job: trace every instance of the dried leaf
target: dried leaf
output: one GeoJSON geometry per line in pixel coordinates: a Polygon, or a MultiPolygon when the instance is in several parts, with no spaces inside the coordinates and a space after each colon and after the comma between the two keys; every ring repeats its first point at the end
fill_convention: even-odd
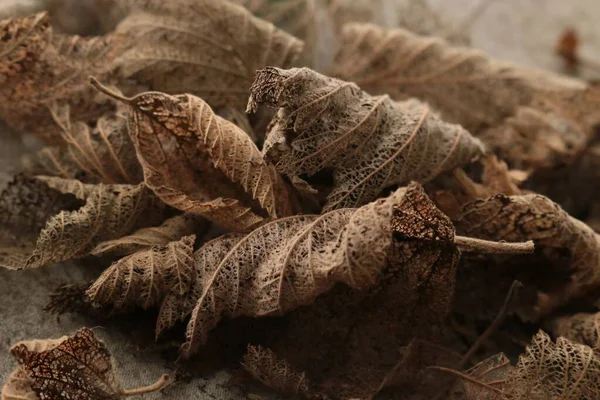
{"type": "Polygon", "coordinates": [[[109,254],[122,256],[137,252],[141,250],[145,250],[153,246],[162,246],[166,245],[170,242],[178,241],[183,237],[196,232],[206,226],[206,222],[201,218],[191,214],[180,214],[164,221],[160,226],[154,227],[143,228],[129,235],[100,243],[91,251],[92,255],[100,256],[109,254]]]}
{"type": "Polygon", "coordinates": [[[177,322],[185,320],[190,314],[203,293],[203,284],[209,271],[221,262],[229,252],[245,235],[239,234],[228,234],[212,240],[205,244],[193,254],[193,265],[191,285],[188,291],[183,293],[172,290],[165,296],[162,302],[156,324],[156,337],[158,337],[166,330],[174,326],[177,322]]]}
{"type": "Polygon", "coordinates": [[[600,359],[590,347],[574,343],[565,338],[559,337],[554,344],[549,336],[540,330],[533,338],[532,343],[526,348],[525,353],[520,356],[517,364],[508,375],[504,392],[507,397],[513,399],[587,399],[598,398],[600,391],[600,359]]]}
{"type": "Polygon", "coordinates": [[[266,157],[274,160],[279,171],[292,177],[302,174],[312,175],[327,167],[334,168],[334,189],[329,195],[325,210],[359,206],[375,199],[385,187],[404,184],[412,180],[426,182],[441,173],[467,163],[484,152],[480,142],[459,126],[445,123],[432,114],[427,106],[415,100],[398,103],[391,101],[387,96],[373,97],[363,92],[354,84],[326,77],[306,68],[285,70],[270,67],[259,71],[252,86],[248,108],[253,111],[260,103],[280,108],[266,139],[264,150],[266,157]]]}
{"type": "Polygon", "coordinates": [[[192,255],[195,235],[190,235],[162,246],[153,246],[149,249],[139,251],[120,259],[103,272],[101,276],[92,284],[86,292],[87,296],[98,306],[110,305],[117,309],[128,308],[139,306],[145,309],[149,308],[160,302],[165,295],[171,290],[182,296],[187,293],[194,277],[194,268],[192,255]]]}
{"type": "Polygon", "coordinates": [[[0,48],[0,114],[5,122],[16,131],[34,134],[49,143],[55,143],[59,141],[58,131],[47,108],[51,103],[70,104],[72,117],[76,120],[87,122],[96,118],[112,107],[91,90],[87,82],[87,76],[92,73],[105,79],[111,74],[112,64],[105,60],[112,60],[119,52],[123,41],[116,37],[99,37],[83,38],[57,35],[53,33],[47,13],[40,13],[28,17],[9,19],[0,22],[0,34],[3,38],[0,48]]]}
{"type": "Polygon", "coordinates": [[[36,180],[19,178],[2,194],[0,204],[1,214],[7,216],[3,223],[7,228],[3,235],[0,265],[10,269],[23,269],[36,268],[87,255],[100,242],[125,235],[135,230],[161,219],[163,206],[144,185],[131,186],[127,185],[85,185],[75,180],[40,177],[36,180]],[[77,198],[86,201],[82,206],[71,197],[60,197],[59,193],[72,194],[77,198]],[[70,203],[70,207],[63,206],[70,203]]]}
{"type": "Polygon", "coordinates": [[[158,391],[168,383],[168,376],[164,375],[156,382],[150,386],[127,390],[123,388],[114,370],[113,360],[109,351],[104,343],[95,338],[93,331],[87,328],[82,328],[70,337],[65,336],[56,340],[40,340],[20,342],[11,348],[11,352],[19,364],[19,370],[24,371],[37,398],[44,400],[56,400],[68,398],[96,400],[109,400],[158,391]]]}
{"type": "Polygon", "coordinates": [[[309,387],[309,383],[304,373],[299,373],[287,362],[279,358],[272,350],[258,346],[249,345],[247,353],[243,357],[242,364],[245,370],[251,374],[254,378],[266,386],[286,396],[300,395],[307,398],[311,398],[311,393],[309,387]]]}
{"type": "Polygon", "coordinates": [[[129,15],[117,27],[116,32],[132,36],[137,43],[115,61],[120,67],[120,75],[125,79],[132,79],[149,85],[152,90],[174,93],[186,92],[202,97],[213,107],[225,105],[242,108],[247,98],[247,89],[251,83],[256,70],[268,65],[289,67],[302,49],[302,42],[276,28],[272,24],[254,17],[244,8],[226,1],[196,0],[179,0],[166,2],[154,0],[120,0],[129,10],[129,15]]]}
{"type": "Polygon", "coordinates": [[[7,381],[3,387],[1,395],[2,400],[37,400],[38,398],[36,394],[31,387],[32,382],[28,377],[26,372],[19,367],[12,372],[7,379],[7,381]]]}
{"type": "Polygon", "coordinates": [[[500,400],[504,398],[498,393],[506,383],[507,376],[511,373],[512,368],[509,359],[502,353],[490,357],[464,372],[470,379],[466,379],[462,382],[467,400],[500,400]],[[493,390],[495,387],[498,391],[493,390]]]}
{"type": "Polygon", "coordinates": [[[557,337],[561,336],[574,342],[586,345],[596,350],[600,348],[600,313],[578,313],[576,314],[560,316],[553,319],[550,323],[551,329],[553,336],[557,337]]]}
{"type": "Polygon", "coordinates": [[[480,51],[464,48],[454,48],[438,38],[421,37],[402,29],[385,30],[372,25],[349,24],[344,28],[343,41],[338,58],[336,73],[342,79],[353,81],[372,93],[384,92],[399,100],[414,95],[442,112],[442,117],[451,122],[459,123],[474,134],[478,134],[481,130],[499,124],[507,117],[515,115],[519,106],[528,106],[545,111],[551,109],[558,116],[581,124],[588,137],[592,134],[592,128],[599,119],[596,110],[597,98],[585,83],[542,71],[530,70],[488,58],[480,51]]]}
{"type": "Polygon", "coordinates": [[[554,273],[558,276],[561,271],[568,274],[567,279],[551,293],[540,293],[536,305],[538,316],[547,315],[558,307],[576,298],[586,297],[600,286],[600,243],[597,234],[585,224],[571,217],[556,204],[544,196],[536,195],[513,196],[497,195],[482,200],[478,200],[466,205],[457,226],[460,232],[470,236],[492,240],[500,238],[511,241],[534,240],[539,255],[543,256],[546,263],[554,266],[554,273]]]}
{"type": "MultiPolygon", "coordinates": [[[[454,239],[452,225],[433,205],[419,185],[412,185],[407,189],[399,189],[389,197],[356,209],[335,210],[320,216],[303,215],[277,220],[260,227],[235,244],[219,264],[208,265],[203,275],[202,294],[193,311],[186,333],[187,341],[182,347],[183,356],[189,356],[206,340],[208,333],[224,317],[232,318],[243,315],[258,317],[283,314],[301,305],[310,304],[318,295],[330,290],[336,282],[343,282],[353,288],[363,289],[375,286],[388,265],[387,257],[392,244],[392,228],[400,239],[416,243],[422,239],[424,247],[436,247],[436,241],[447,251],[456,252],[456,247],[448,246],[447,240],[454,239]],[[392,225],[392,213],[395,205],[397,218],[392,225]]],[[[409,243],[395,256],[395,260],[410,260],[419,249],[409,243]]],[[[453,268],[450,264],[438,268],[453,268]]]]}
{"type": "MultiPolygon", "coordinates": [[[[216,115],[202,99],[191,95],[172,96],[156,92],[141,93],[130,100],[108,91],[129,106],[129,131],[137,151],[138,158],[144,170],[146,184],[166,203],[183,211],[195,213],[235,230],[244,230],[262,222],[262,216],[278,217],[287,215],[292,211],[286,186],[273,167],[267,164],[248,135],[236,126],[216,115]]],[[[107,91],[96,82],[96,86],[101,90],[107,91]]]]}

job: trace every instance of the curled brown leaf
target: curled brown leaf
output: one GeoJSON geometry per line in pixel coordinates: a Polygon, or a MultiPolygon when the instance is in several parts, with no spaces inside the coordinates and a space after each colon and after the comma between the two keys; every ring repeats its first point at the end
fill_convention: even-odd
{"type": "Polygon", "coordinates": [[[103,87],[95,80],[95,86],[129,105],[129,131],[143,169],[146,183],[164,202],[183,211],[198,214],[234,230],[245,230],[261,222],[266,216],[275,217],[288,215],[291,211],[291,204],[286,186],[273,167],[265,162],[249,136],[238,127],[214,114],[211,108],[200,98],[190,95],[173,96],[156,92],[143,93],[131,98],[124,98],[103,87]]]}
{"type": "Polygon", "coordinates": [[[85,328],[81,328],[72,336],[65,336],[59,339],[25,341],[15,344],[11,349],[12,354],[19,364],[17,371],[22,371],[19,376],[25,375],[28,379],[29,389],[35,393],[35,398],[46,399],[54,399],[71,398],[95,400],[110,400],[153,392],[162,389],[168,382],[168,376],[164,375],[156,382],[149,386],[133,389],[125,389],[121,384],[114,370],[114,362],[110,352],[104,343],[96,338],[92,330],[85,328]]]}
{"type": "Polygon", "coordinates": [[[334,186],[324,210],[359,206],[375,199],[385,187],[406,184],[412,180],[427,182],[441,173],[470,162],[483,153],[483,145],[460,126],[445,123],[435,116],[426,105],[414,100],[396,104],[386,96],[374,97],[363,92],[354,84],[327,77],[306,68],[285,70],[270,67],[258,72],[252,87],[248,108],[253,111],[261,104],[279,108],[265,142],[264,152],[266,157],[274,160],[279,171],[291,177],[305,174],[310,176],[328,167],[334,169],[334,186]]]}

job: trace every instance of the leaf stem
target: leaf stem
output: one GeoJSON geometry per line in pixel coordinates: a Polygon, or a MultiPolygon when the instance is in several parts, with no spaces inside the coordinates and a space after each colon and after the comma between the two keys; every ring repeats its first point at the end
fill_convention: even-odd
{"type": "Polygon", "coordinates": [[[132,99],[124,96],[120,93],[116,91],[109,88],[101,83],[94,77],[90,75],[89,80],[90,84],[97,90],[114,99],[122,102],[126,104],[131,104],[132,99]]]}
{"type": "Polygon", "coordinates": [[[144,394],[157,391],[165,387],[169,382],[169,375],[164,374],[156,382],[150,385],[142,387],[131,389],[124,389],[121,393],[121,397],[126,397],[144,394]]]}
{"type": "Polygon", "coordinates": [[[461,236],[455,236],[454,242],[462,252],[476,252],[484,254],[524,254],[533,253],[535,248],[534,242],[530,240],[525,242],[514,242],[510,243],[506,242],[498,242],[461,236]]]}

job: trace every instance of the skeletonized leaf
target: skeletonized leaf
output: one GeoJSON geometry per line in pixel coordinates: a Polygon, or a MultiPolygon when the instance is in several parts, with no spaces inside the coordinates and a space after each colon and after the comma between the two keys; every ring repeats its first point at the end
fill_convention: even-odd
{"type": "MultiPolygon", "coordinates": [[[[456,246],[452,246],[453,228],[449,220],[437,210],[418,185],[412,185],[407,189],[399,189],[389,197],[356,209],[340,209],[318,216],[304,215],[280,219],[261,226],[236,243],[219,264],[207,265],[202,277],[202,294],[193,311],[186,333],[187,341],[182,347],[183,357],[191,355],[206,340],[208,333],[222,319],[245,315],[254,317],[283,314],[299,306],[311,303],[317,296],[331,289],[336,282],[343,282],[355,289],[363,289],[375,286],[388,265],[388,253],[392,245],[392,228],[398,237],[410,243],[400,251],[393,260],[410,260],[419,249],[410,245],[421,240],[425,247],[443,246],[445,252],[456,253],[456,246]],[[397,218],[392,226],[391,220],[394,207],[397,218]]],[[[453,268],[453,265],[439,265],[439,268],[453,268]]]]}
{"type": "Polygon", "coordinates": [[[387,96],[373,97],[363,92],[354,84],[327,77],[306,68],[285,70],[270,67],[259,71],[252,86],[248,109],[255,110],[261,103],[280,108],[266,139],[264,150],[266,157],[274,160],[279,171],[292,177],[304,174],[311,175],[328,167],[334,168],[334,189],[329,195],[325,210],[359,206],[375,199],[385,187],[408,183],[412,180],[427,182],[441,173],[467,163],[483,153],[483,145],[460,126],[445,123],[431,113],[427,106],[415,100],[398,103],[393,102],[387,96]]]}
{"type": "MultiPolygon", "coordinates": [[[[173,96],[156,92],[146,92],[129,99],[110,93],[129,105],[129,131],[137,151],[138,158],[143,168],[146,184],[166,203],[183,211],[199,214],[234,230],[244,230],[262,222],[263,216],[278,217],[289,215],[291,207],[286,186],[273,167],[267,164],[248,135],[235,125],[214,114],[210,107],[200,98],[190,95],[173,96]]],[[[99,90],[107,90],[95,82],[99,90]]]]}
{"type": "Polygon", "coordinates": [[[137,306],[147,309],[160,302],[165,295],[171,290],[181,296],[188,292],[195,275],[192,255],[195,235],[190,235],[162,246],[153,246],[149,249],[142,250],[120,259],[103,272],[101,276],[92,284],[86,292],[87,296],[97,305],[111,305],[117,308],[130,308],[137,306]]]}
{"type": "Polygon", "coordinates": [[[35,268],[87,255],[100,242],[125,235],[148,224],[154,223],[162,218],[163,205],[144,185],[86,185],[74,180],[40,177],[35,180],[18,179],[1,195],[2,215],[6,215],[4,225],[13,231],[4,232],[1,263],[5,268],[14,269],[35,268]],[[73,195],[77,198],[86,202],[82,205],[72,199],[66,205],[55,207],[56,201],[61,201],[65,204],[65,197],[61,197],[48,187],[60,193],[73,195]],[[30,225],[21,226],[22,222],[30,225]]]}
{"type": "Polygon", "coordinates": [[[551,329],[553,336],[557,337],[561,336],[572,341],[586,345],[596,350],[600,348],[600,313],[576,313],[578,314],[560,316],[555,318],[551,322],[551,329]]]}
{"type": "Polygon", "coordinates": [[[110,254],[111,255],[126,255],[155,246],[162,246],[166,245],[170,242],[176,241],[183,237],[194,233],[206,223],[201,217],[190,214],[180,214],[164,221],[160,226],[154,227],[143,228],[129,235],[100,243],[90,253],[97,256],[110,254]]]}
{"type": "Polygon", "coordinates": [[[548,72],[525,69],[489,58],[479,51],[467,48],[451,47],[441,39],[419,36],[402,29],[386,30],[373,25],[361,24],[349,24],[344,28],[342,44],[338,55],[336,72],[340,78],[353,81],[373,93],[387,93],[398,99],[414,96],[426,101],[441,112],[445,119],[462,125],[473,133],[479,134],[480,130],[500,123],[507,117],[515,115],[519,106],[530,106],[543,111],[551,111],[564,118],[581,124],[587,134],[591,135],[591,128],[599,119],[596,110],[598,97],[592,93],[584,82],[568,79],[548,72]]]}
{"type": "Polygon", "coordinates": [[[245,235],[232,233],[225,235],[210,241],[205,244],[193,254],[193,266],[191,284],[189,289],[185,294],[172,289],[165,297],[162,302],[156,324],[156,337],[160,336],[162,332],[174,326],[177,322],[185,320],[191,313],[203,292],[203,284],[207,273],[225,257],[238,241],[239,242],[245,235]]]}
{"type": "Polygon", "coordinates": [[[168,383],[168,376],[164,375],[151,386],[128,390],[123,388],[114,370],[113,360],[110,352],[103,342],[99,341],[91,330],[87,328],[81,328],[71,337],[66,336],[56,340],[43,340],[19,342],[11,348],[11,352],[19,364],[19,369],[25,373],[30,383],[30,387],[40,400],[57,400],[67,398],[97,400],[110,400],[157,391],[168,383]]]}
{"type": "MultiPolygon", "coordinates": [[[[48,170],[58,172],[75,168],[85,172],[89,181],[96,181],[107,184],[120,183],[138,184],[143,180],[141,167],[135,156],[135,150],[127,131],[127,124],[125,118],[115,114],[106,114],[98,119],[94,129],[84,122],[71,120],[69,106],[61,106],[54,104],[50,108],[53,118],[61,129],[60,135],[63,141],[62,152],[66,153],[61,160],[51,156],[49,152],[42,152],[38,157],[38,162],[47,166],[48,170]]],[[[54,176],[69,177],[63,174],[55,173],[54,176]]]]}
{"type": "Polygon", "coordinates": [[[537,301],[536,310],[540,317],[546,315],[560,306],[575,298],[585,297],[600,286],[600,242],[596,233],[582,222],[573,218],[549,199],[540,195],[509,196],[497,195],[485,199],[473,201],[465,206],[456,227],[464,234],[475,237],[492,240],[501,238],[510,241],[534,240],[539,255],[543,255],[550,265],[554,264],[558,270],[568,273],[568,279],[562,283],[561,287],[550,293],[539,293],[537,301]]]}
{"type": "Polygon", "coordinates": [[[512,367],[509,360],[502,352],[486,359],[464,372],[470,379],[464,379],[462,383],[464,388],[465,394],[467,400],[501,400],[505,399],[502,394],[502,389],[506,383],[507,376],[511,373],[512,367]]]}
{"type": "Polygon", "coordinates": [[[525,353],[520,356],[517,364],[507,376],[504,393],[511,399],[597,399],[600,394],[600,359],[590,347],[572,342],[565,338],[559,337],[554,344],[546,333],[539,331],[533,338],[532,343],[526,348],[525,353]]]}
{"type": "Polygon", "coordinates": [[[286,361],[279,358],[272,350],[258,346],[249,345],[247,352],[244,356],[242,361],[242,365],[246,371],[250,373],[254,378],[266,386],[286,396],[300,395],[310,398],[311,394],[309,388],[309,383],[304,373],[299,373],[286,361]]]}
{"type": "Polygon", "coordinates": [[[119,0],[129,11],[129,15],[117,26],[116,33],[132,36],[137,43],[116,60],[123,78],[132,78],[139,82],[148,84],[152,90],[174,93],[186,92],[203,97],[212,107],[224,105],[243,107],[247,97],[247,90],[251,83],[256,70],[268,65],[290,66],[302,49],[302,42],[275,27],[270,23],[254,17],[245,8],[226,1],[196,0],[175,0],[167,2],[156,0],[119,0]]]}
{"type": "Polygon", "coordinates": [[[105,60],[112,60],[119,51],[122,41],[115,37],[99,37],[83,38],[57,35],[53,33],[47,13],[41,13],[27,17],[10,19],[0,22],[0,33],[3,38],[0,48],[0,114],[5,122],[16,131],[34,134],[47,142],[59,142],[58,128],[53,122],[47,107],[54,102],[69,104],[74,119],[86,122],[96,118],[112,107],[97,95],[88,85],[87,76],[92,73],[105,78],[110,75],[111,64],[105,60]]]}

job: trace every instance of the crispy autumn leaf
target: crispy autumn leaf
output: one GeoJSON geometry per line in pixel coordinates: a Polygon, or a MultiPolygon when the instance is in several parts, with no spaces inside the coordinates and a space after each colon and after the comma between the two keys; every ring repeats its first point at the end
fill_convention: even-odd
{"type": "Polygon", "coordinates": [[[38,398],[36,394],[31,387],[32,382],[28,377],[25,371],[20,368],[16,368],[9,376],[6,383],[3,386],[1,395],[2,400],[37,400],[38,398]]]}
{"type": "Polygon", "coordinates": [[[526,348],[525,353],[520,356],[517,364],[507,376],[504,388],[504,394],[511,399],[589,399],[598,398],[600,391],[600,359],[590,347],[572,342],[565,338],[559,337],[554,344],[546,333],[539,331],[533,338],[532,343],[526,348]]]}
{"type": "MultiPolygon", "coordinates": [[[[209,333],[221,319],[242,316],[256,317],[283,314],[303,305],[309,304],[319,295],[330,290],[339,281],[355,289],[373,288],[390,275],[411,276],[405,287],[421,292],[402,294],[418,304],[427,298],[419,294],[436,292],[434,285],[443,285],[440,292],[451,294],[453,285],[449,282],[429,278],[442,276],[443,272],[436,274],[431,270],[453,270],[458,258],[457,244],[471,251],[470,239],[454,237],[454,228],[448,218],[436,208],[417,183],[405,188],[399,189],[388,197],[356,209],[342,209],[329,212],[320,216],[304,215],[280,219],[261,226],[237,242],[219,263],[207,264],[202,276],[202,293],[193,311],[186,333],[187,341],[182,347],[183,356],[188,357],[205,341],[209,333]],[[409,264],[414,275],[409,271],[401,272],[409,264]],[[394,264],[389,268],[388,256],[394,264]]],[[[504,251],[532,251],[530,245],[518,250],[509,246],[504,251]]],[[[439,313],[440,304],[433,302],[432,308],[439,313]]]]}
{"type": "Polygon", "coordinates": [[[511,241],[533,240],[540,255],[557,270],[568,274],[568,278],[560,286],[549,293],[539,293],[536,309],[539,316],[544,316],[569,301],[589,295],[600,286],[600,244],[598,235],[590,228],[582,222],[573,218],[549,199],[540,195],[509,196],[498,195],[472,202],[465,206],[457,226],[461,233],[471,236],[491,240],[502,238],[511,241]]]}
{"type": "Polygon", "coordinates": [[[287,67],[291,65],[302,49],[302,42],[275,27],[270,23],[252,16],[246,9],[227,1],[199,0],[174,0],[167,2],[156,0],[118,0],[117,4],[121,3],[130,13],[116,28],[116,33],[131,36],[136,44],[115,61],[120,67],[119,73],[122,78],[135,80],[149,85],[152,90],[174,93],[186,92],[202,97],[213,107],[225,105],[242,108],[247,98],[247,90],[251,83],[256,70],[268,65],[287,67]]]}
{"type": "Polygon", "coordinates": [[[11,347],[11,352],[19,364],[18,370],[23,371],[19,376],[26,376],[31,389],[37,396],[33,398],[52,400],[58,400],[67,398],[97,400],[111,400],[153,392],[162,389],[168,382],[168,376],[164,375],[156,382],[149,386],[133,389],[124,389],[121,384],[114,370],[113,360],[110,352],[103,342],[99,341],[91,330],[87,328],[81,328],[71,337],[65,336],[56,340],[37,340],[20,342],[11,347]]]}
{"type": "Polygon", "coordinates": [[[57,35],[53,33],[47,13],[40,13],[28,17],[9,19],[0,22],[0,34],[3,38],[0,48],[0,114],[5,122],[12,128],[20,132],[35,134],[46,142],[59,142],[58,128],[53,122],[47,106],[54,102],[71,105],[72,118],[87,122],[101,115],[112,106],[98,96],[88,85],[87,77],[91,72],[106,79],[110,75],[112,64],[106,61],[114,58],[124,42],[115,37],[99,37],[83,38],[57,35]]]}
{"type": "Polygon", "coordinates": [[[427,182],[441,173],[467,163],[483,153],[483,145],[460,126],[445,123],[435,116],[426,105],[414,100],[398,103],[393,102],[387,96],[373,97],[363,92],[354,84],[327,77],[306,68],[285,70],[270,67],[259,71],[252,86],[248,108],[253,111],[261,104],[280,108],[266,139],[264,150],[266,157],[274,160],[279,171],[291,177],[305,174],[310,176],[327,167],[334,168],[334,189],[329,195],[325,210],[359,206],[375,199],[385,187],[408,183],[412,180],[427,182]]]}
{"type": "Polygon", "coordinates": [[[287,362],[279,358],[272,350],[258,346],[249,345],[247,352],[244,356],[242,362],[244,369],[252,375],[257,380],[266,386],[286,396],[300,395],[307,398],[312,396],[309,383],[304,373],[299,373],[287,362]]]}
{"type": "Polygon", "coordinates": [[[256,146],[245,132],[231,123],[214,114],[210,107],[200,98],[190,95],[173,96],[156,92],[143,93],[131,98],[124,98],[102,87],[95,81],[95,86],[129,105],[129,132],[136,148],[138,158],[144,170],[145,182],[164,202],[183,211],[195,213],[235,230],[244,230],[262,222],[263,216],[278,217],[289,215],[291,211],[290,199],[285,184],[273,167],[264,161],[256,146]]]}
{"type": "Polygon", "coordinates": [[[234,246],[238,242],[243,238],[243,235],[234,233],[222,236],[216,239],[209,241],[193,254],[193,266],[191,284],[187,292],[172,290],[165,296],[162,302],[156,324],[156,337],[160,336],[162,332],[174,326],[177,322],[185,320],[191,313],[203,292],[203,283],[205,282],[207,273],[225,257],[234,246]]]}
{"type": "Polygon", "coordinates": [[[552,319],[550,323],[552,335],[556,337],[562,336],[572,341],[586,345],[596,350],[600,348],[600,313],[578,313],[576,314],[560,316],[552,319]]]}
{"type": "Polygon", "coordinates": [[[543,111],[552,111],[558,116],[581,124],[588,137],[592,134],[592,128],[599,120],[597,110],[598,96],[592,93],[585,83],[546,72],[520,68],[508,63],[490,59],[479,51],[466,48],[452,47],[438,38],[422,37],[402,29],[386,30],[373,25],[349,24],[344,28],[343,41],[338,58],[336,73],[340,78],[356,82],[364,89],[374,93],[387,93],[397,99],[414,96],[426,101],[442,113],[442,117],[452,122],[459,123],[474,134],[500,123],[507,117],[515,115],[519,106],[530,106],[543,111]]]}
{"type": "Polygon", "coordinates": [[[139,306],[146,309],[160,302],[165,295],[171,290],[180,295],[187,293],[194,278],[194,261],[192,257],[195,235],[190,235],[162,246],[158,245],[145,250],[141,250],[120,259],[103,272],[101,276],[92,284],[86,292],[87,296],[97,305],[111,305],[118,309],[139,306]]]}
{"type": "Polygon", "coordinates": [[[1,213],[5,218],[0,263],[3,267],[11,269],[23,269],[36,268],[87,255],[99,242],[128,234],[134,230],[162,219],[163,204],[143,185],[84,185],[80,181],[49,177],[39,177],[35,180],[19,178],[2,194],[0,202],[2,209],[1,213]],[[82,204],[71,199],[59,196],[60,193],[73,195],[77,198],[86,202],[82,204]]]}
{"type": "Polygon", "coordinates": [[[506,382],[507,376],[512,372],[512,367],[507,357],[502,352],[486,359],[464,372],[468,378],[463,380],[465,395],[467,400],[500,400],[505,398],[502,395],[502,389],[506,382]]]}
{"type": "Polygon", "coordinates": [[[176,241],[185,236],[195,233],[206,226],[206,221],[199,217],[192,214],[180,214],[165,220],[160,226],[144,228],[134,232],[130,235],[106,241],[98,244],[90,253],[97,256],[110,254],[111,255],[126,255],[158,245],[162,246],[166,245],[170,242],[176,241]]]}

